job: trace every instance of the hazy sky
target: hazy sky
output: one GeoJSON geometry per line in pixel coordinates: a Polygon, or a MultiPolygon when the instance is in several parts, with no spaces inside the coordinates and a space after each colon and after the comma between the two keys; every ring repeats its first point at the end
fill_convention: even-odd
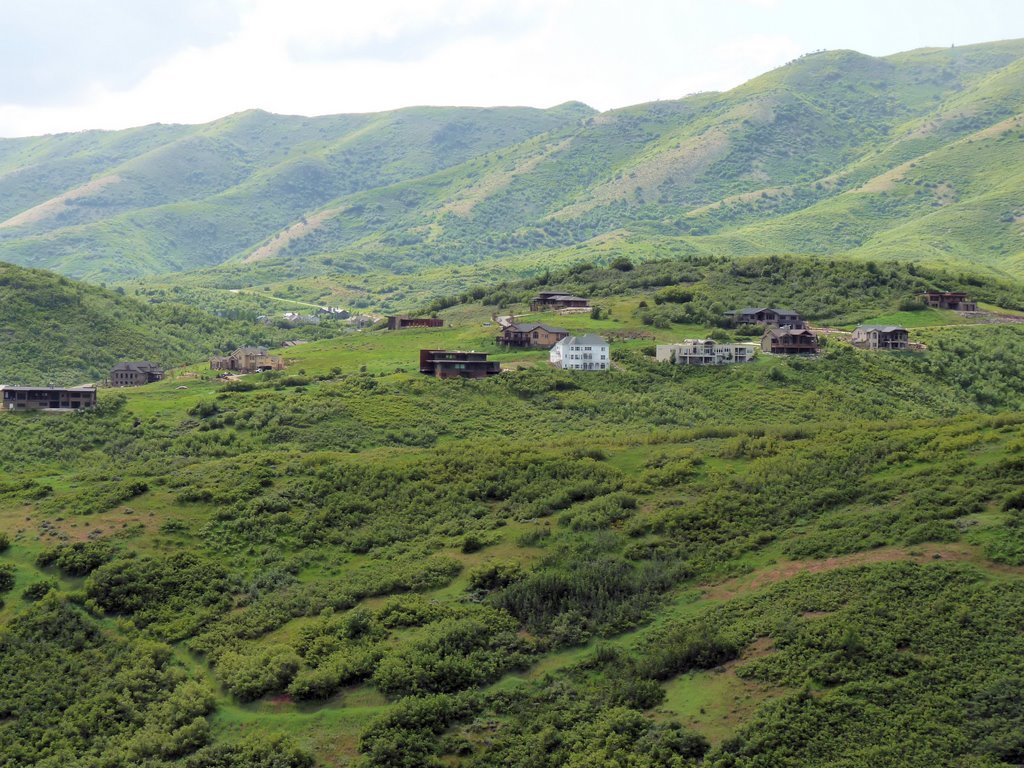
{"type": "Polygon", "coordinates": [[[1017,0],[473,0],[4,0],[0,4],[0,137],[99,128],[119,128],[155,122],[202,122],[249,108],[306,115],[380,110],[419,104],[549,106],[576,99],[602,110],[657,99],[674,99],[699,90],[724,90],[811,50],[849,48],[877,56],[914,48],[1024,37],[1024,2],[1017,0]]]}

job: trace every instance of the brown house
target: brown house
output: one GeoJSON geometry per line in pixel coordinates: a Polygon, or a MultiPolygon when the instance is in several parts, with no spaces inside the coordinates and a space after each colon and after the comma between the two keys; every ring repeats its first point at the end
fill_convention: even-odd
{"type": "Polygon", "coordinates": [[[747,307],[742,309],[735,310],[724,313],[725,317],[734,325],[756,325],[786,327],[797,329],[805,328],[806,324],[798,313],[789,309],[747,307]]]}
{"type": "Polygon", "coordinates": [[[819,350],[817,337],[812,331],[805,329],[771,328],[765,332],[761,340],[761,347],[763,352],[777,354],[816,354],[819,350]]]}
{"type": "Polygon", "coordinates": [[[420,372],[440,378],[484,378],[501,372],[500,363],[496,361],[487,361],[487,353],[443,350],[425,350],[420,350],[420,372]]]}
{"type": "Polygon", "coordinates": [[[957,292],[945,292],[929,291],[922,296],[927,306],[940,309],[947,309],[965,312],[973,312],[977,311],[977,304],[969,299],[967,293],[957,292]]]}
{"type": "Polygon", "coordinates": [[[503,328],[502,333],[496,337],[497,344],[518,347],[529,347],[550,348],[559,341],[569,335],[568,331],[541,323],[514,323],[503,328]]]}
{"type": "Polygon", "coordinates": [[[556,309],[575,308],[585,308],[589,306],[589,299],[576,296],[562,292],[541,292],[531,300],[530,307],[532,311],[540,311],[556,309]]]}
{"type": "Polygon", "coordinates": [[[3,410],[76,410],[95,407],[97,402],[95,387],[73,387],[69,388],[45,387],[0,386],[0,400],[3,410]]]}
{"type": "Polygon", "coordinates": [[[855,347],[873,350],[906,350],[909,346],[909,334],[906,328],[895,326],[866,325],[857,327],[852,334],[851,342],[855,347]]]}
{"type": "Polygon", "coordinates": [[[259,346],[251,346],[238,348],[228,356],[212,358],[210,364],[212,370],[234,371],[241,373],[251,373],[272,370],[282,370],[284,366],[282,358],[278,356],[269,355],[267,348],[259,346]]]}
{"type": "Polygon", "coordinates": [[[134,387],[163,380],[164,371],[156,364],[146,361],[122,362],[115,365],[110,374],[109,378],[111,387],[134,387]]]}
{"type": "Polygon", "coordinates": [[[388,330],[399,330],[409,328],[426,328],[443,327],[444,323],[443,319],[437,318],[419,318],[404,316],[388,316],[388,330]]]}

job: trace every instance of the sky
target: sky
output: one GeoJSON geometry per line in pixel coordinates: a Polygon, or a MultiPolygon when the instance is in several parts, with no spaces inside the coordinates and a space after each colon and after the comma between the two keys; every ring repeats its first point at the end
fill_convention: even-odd
{"type": "Polygon", "coordinates": [[[1024,2],[1017,0],[522,0],[61,0],[0,0],[0,138],[155,123],[201,123],[250,108],[305,115],[376,111],[415,105],[529,106],[548,107],[575,99],[602,110],[709,90],[726,90],[812,50],[847,48],[878,56],[916,48],[1024,37],[1024,2]]]}

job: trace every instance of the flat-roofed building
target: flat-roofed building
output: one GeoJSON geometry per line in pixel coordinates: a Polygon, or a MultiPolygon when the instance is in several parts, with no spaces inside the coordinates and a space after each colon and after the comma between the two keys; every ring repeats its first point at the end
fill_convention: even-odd
{"type": "Polygon", "coordinates": [[[95,387],[44,387],[10,386],[0,386],[0,400],[3,410],[13,411],[22,410],[78,410],[95,407],[97,400],[95,387]]]}
{"type": "Polygon", "coordinates": [[[473,351],[441,350],[425,350],[420,350],[420,372],[440,378],[484,378],[501,372],[500,363],[496,361],[489,361],[487,353],[482,353],[473,351]]]}
{"type": "Polygon", "coordinates": [[[672,362],[682,365],[718,365],[734,363],[750,362],[754,359],[758,346],[752,343],[719,342],[713,339],[687,339],[680,343],[656,346],[656,360],[663,362],[672,362]]]}

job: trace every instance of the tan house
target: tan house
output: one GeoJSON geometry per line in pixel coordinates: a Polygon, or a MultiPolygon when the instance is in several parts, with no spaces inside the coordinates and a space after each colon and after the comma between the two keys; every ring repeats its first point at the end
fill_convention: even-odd
{"type": "Polygon", "coordinates": [[[284,366],[282,358],[278,356],[269,355],[267,348],[259,346],[239,347],[229,355],[222,357],[215,357],[211,359],[210,364],[212,370],[232,371],[242,373],[251,373],[272,370],[282,370],[284,366]]]}
{"type": "Polygon", "coordinates": [[[501,345],[517,347],[549,348],[570,334],[567,330],[547,325],[543,323],[512,323],[502,328],[502,333],[496,337],[496,342],[501,345]]]}
{"type": "Polygon", "coordinates": [[[855,347],[872,350],[905,350],[909,348],[909,334],[906,328],[898,326],[864,325],[856,328],[852,335],[851,342],[855,347]]]}

